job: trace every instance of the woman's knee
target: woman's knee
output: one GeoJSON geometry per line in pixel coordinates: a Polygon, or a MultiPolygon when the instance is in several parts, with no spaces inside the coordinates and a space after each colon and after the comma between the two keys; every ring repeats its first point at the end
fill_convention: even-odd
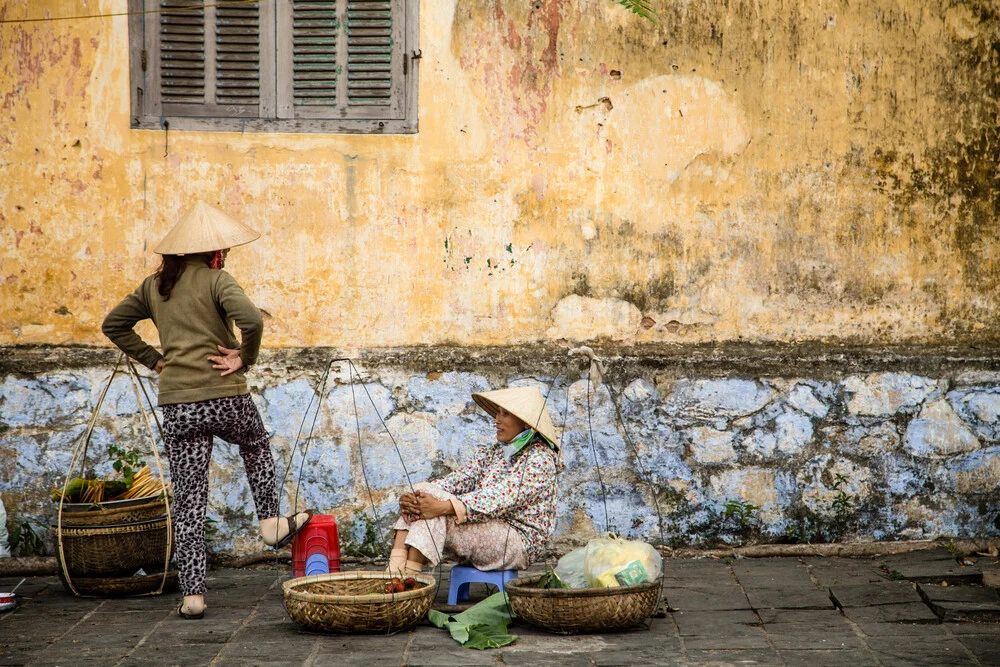
{"type": "Polygon", "coordinates": [[[412,486],[413,490],[427,493],[439,500],[445,500],[451,497],[451,494],[432,482],[420,482],[412,486]]]}

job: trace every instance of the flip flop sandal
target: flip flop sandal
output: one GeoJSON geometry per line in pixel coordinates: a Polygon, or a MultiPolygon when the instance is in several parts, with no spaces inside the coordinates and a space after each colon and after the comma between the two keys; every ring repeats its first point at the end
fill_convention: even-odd
{"type": "Polygon", "coordinates": [[[183,602],[181,602],[177,608],[177,612],[180,617],[186,620],[196,620],[204,618],[204,610],[196,614],[185,613],[183,610],[183,602]]]}
{"type": "Polygon", "coordinates": [[[308,509],[301,512],[299,512],[287,517],[281,517],[279,521],[283,519],[286,523],[289,530],[288,534],[272,546],[276,550],[281,549],[289,544],[298,532],[300,532],[311,520],[315,513],[313,509],[308,509]],[[296,516],[302,513],[308,514],[301,524],[295,522],[296,516]]]}

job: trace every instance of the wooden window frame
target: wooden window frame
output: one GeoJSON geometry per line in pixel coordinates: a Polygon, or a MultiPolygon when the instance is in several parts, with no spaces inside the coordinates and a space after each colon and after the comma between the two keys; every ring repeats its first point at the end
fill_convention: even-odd
{"type": "MultiPolygon", "coordinates": [[[[289,23],[276,20],[277,13],[289,11],[291,0],[260,0],[261,25],[274,24],[274,31],[262,29],[260,37],[260,114],[256,117],[224,117],[162,114],[158,61],[151,58],[149,49],[158,45],[158,14],[146,10],[153,0],[127,0],[130,14],[128,19],[130,72],[131,128],[162,130],[169,124],[169,130],[248,132],[356,134],[412,134],[418,132],[417,103],[419,59],[419,0],[392,0],[403,17],[403,25],[397,35],[402,37],[401,59],[393,64],[393,76],[402,75],[397,79],[399,107],[395,109],[396,118],[381,117],[370,109],[355,117],[330,118],[288,117],[292,112],[285,100],[289,100],[291,82],[288,77],[278,79],[279,59],[287,59],[288,47],[282,49],[281,44],[291,44],[291,33],[284,29],[289,23]]],[[[207,12],[217,0],[205,0],[207,12]]],[[[308,116],[309,111],[300,109],[299,113],[308,116]]]]}

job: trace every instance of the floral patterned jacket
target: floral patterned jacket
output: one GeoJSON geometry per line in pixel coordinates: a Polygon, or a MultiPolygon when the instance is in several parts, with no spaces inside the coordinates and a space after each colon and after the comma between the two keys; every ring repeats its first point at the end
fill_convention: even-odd
{"type": "Polygon", "coordinates": [[[557,488],[558,456],[547,444],[536,440],[506,460],[501,443],[481,448],[471,462],[433,483],[458,497],[466,507],[468,522],[483,522],[493,519],[500,519],[510,524],[519,534],[531,561],[537,560],[554,529],[555,517],[555,496],[557,488]]]}

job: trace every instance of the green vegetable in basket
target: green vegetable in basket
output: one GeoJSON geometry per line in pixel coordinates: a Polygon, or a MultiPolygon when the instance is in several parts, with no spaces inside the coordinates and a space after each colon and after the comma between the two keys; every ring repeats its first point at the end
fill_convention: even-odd
{"type": "Polygon", "coordinates": [[[571,587],[564,582],[563,582],[551,566],[549,566],[548,571],[541,576],[538,582],[537,587],[544,589],[567,589],[571,587]]]}
{"type": "Polygon", "coordinates": [[[104,493],[106,498],[115,498],[129,489],[128,485],[126,482],[118,480],[104,481],[104,493]]]}
{"type": "MultiPolygon", "coordinates": [[[[79,496],[85,485],[87,480],[80,478],[75,478],[68,483],[66,490],[66,501],[71,502],[79,496]]],[[[54,502],[58,502],[62,495],[62,491],[59,489],[54,489],[52,495],[52,499],[54,502]]]]}
{"type": "MultiPolygon", "coordinates": [[[[66,503],[99,503],[117,496],[125,492],[129,488],[125,481],[117,480],[91,480],[80,478],[74,478],[68,483],[65,499],[66,503]]],[[[54,502],[58,502],[62,494],[62,489],[54,488],[51,498],[54,502]]]]}

